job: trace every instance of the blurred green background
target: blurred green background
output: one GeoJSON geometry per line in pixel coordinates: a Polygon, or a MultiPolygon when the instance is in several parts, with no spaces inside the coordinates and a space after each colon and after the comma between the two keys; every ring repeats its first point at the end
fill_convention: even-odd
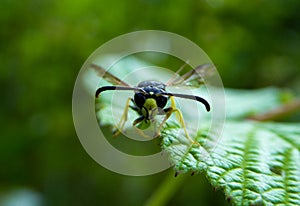
{"type": "MultiPolygon", "coordinates": [[[[71,103],[73,86],[78,72],[88,56],[103,43],[119,35],[129,32],[147,29],[163,30],[173,32],[188,38],[200,46],[210,57],[216,65],[226,87],[251,89],[269,86],[288,88],[299,94],[300,82],[300,23],[300,0],[256,0],[252,1],[230,0],[209,0],[187,1],[153,0],[125,1],[117,0],[105,1],[87,0],[39,1],[35,0],[19,1],[2,0],[0,4],[1,8],[0,19],[1,50],[0,54],[1,66],[0,74],[1,94],[0,109],[1,114],[0,173],[0,205],[20,201],[25,204],[26,200],[32,205],[142,205],[154,193],[164,179],[175,172],[171,170],[145,177],[128,177],[113,173],[103,168],[90,158],[81,145],[76,135],[73,124],[71,103]]],[[[225,197],[221,191],[214,192],[202,174],[194,176],[180,177],[171,181],[183,181],[171,195],[168,205],[226,205],[225,197]]]]}

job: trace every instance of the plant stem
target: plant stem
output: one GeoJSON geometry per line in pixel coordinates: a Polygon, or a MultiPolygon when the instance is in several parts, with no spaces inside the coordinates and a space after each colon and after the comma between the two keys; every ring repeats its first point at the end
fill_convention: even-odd
{"type": "Polygon", "coordinates": [[[161,206],[166,205],[166,204],[178,189],[184,182],[185,178],[186,180],[187,175],[180,175],[175,178],[174,175],[175,174],[174,170],[171,170],[171,171],[160,185],[148,200],[146,201],[145,206],[161,206]]]}
{"type": "Polygon", "coordinates": [[[288,115],[299,110],[300,110],[300,99],[296,99],[291,102],[284,105],[275,109],[262,114],[255,115],[250,117],[247,118],[251,120],[262,121],[268,121],[277,119],[288,115]]]}

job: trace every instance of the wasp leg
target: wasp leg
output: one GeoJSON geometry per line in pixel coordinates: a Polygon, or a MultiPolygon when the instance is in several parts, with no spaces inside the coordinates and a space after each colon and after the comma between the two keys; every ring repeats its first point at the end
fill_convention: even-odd
{"type": "Polygon", "coordinates": [[[133,123],[133,125],[138,134],[145,138],[151,138],[151,136],[146,135],[143,131],[135,126],[137,124],[143,121],[144,121],[145,117],[144,116],[140,116],[140,117],[136,119],[133,123]]]}
{"type": "Polygon", "coordinates": [[[143,137],[143,138],[147,138],[148,139],[153,137],[150,136],[145,134],[142,130],[137,128],[138,127],[134,127],[137,133],[143,137]]]}
{"type": "MultiPolygon", "coordinates": [[[[177,108],[174,97],[172,97],[174,96],[170,97],[171,101],[171,106],[172,108],[176,108],[177,110],[177,108]]],[[[181,122],[181,118],[183,120],[181,112],[179,113],[181,114],[177,113],[176,112],[176,117],[177,121],[181,122]]],[[[184,125],[184,122],[183,123],[184,125]]]]}
{"type": "Polygon", "coordinates": [[[118,124],[114,127],[113,132],[113,136],[115,137],[119,135],[123,129],[128,117],[128,108],[132,106],[130,106],[130,101],[134,101],[133,100],[132,98],[128,98],[126,102],[126,105],[124,111],[120,120],[118,124]]]}
{"type": "Polygon", "coordinates": [[[133,126],[134,126],[144,120],[144,116],[142,116],[138,118],[133,122],[133,126]]]}
{"type": "Polygon", "coordinates": [[[130,97],[132,104],[133,102],[133,105],[129,105],[130,108],[135,111],[139,114],[141,115],[140,108],[138,108],[135,104],[134,100],[131,98],[130,97]]]}
{"type": "Polygon", "coordinates": [[[171,98],[171,104],[172,106],[168,108],[164,109],[165,115],[166,115],[161,123],[158,128],[157,133],[159,137],[160,133],[162,127],[171,115],[171,113],[172,115],[175,111],[177,115],[176,116],[177,119],[180,123],[184,130],[186,138],[191,142],[191,143],[199,145],[199,143],[194,141],[189,135],[187,130],[185,124],[183,117],[183,116],[180,110],[176,108],[175,101],[173,102],[171,98]],[[172,107],[173,105],[174,102],[174,107],[172,107]]]}

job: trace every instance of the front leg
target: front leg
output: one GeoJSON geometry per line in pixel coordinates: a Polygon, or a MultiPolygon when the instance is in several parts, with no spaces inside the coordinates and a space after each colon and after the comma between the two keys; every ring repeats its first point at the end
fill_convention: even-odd
{"type": "Polygon", "coordinates": [[[160,136],[160,132],[163,126],[170,116],[175,112],[177,113],[177,115],[176,117],[179,121],[181,125],[184,130],[186,138],[187,138],[191,143],[199,145],[199,143],[194,141],[189,135],[187,130],[186,127],[181,111],[175,107],[176,108],[171,107],[164,109],[165,115],[165,116],[163,120],[159,126],[157,132],[158,136],[160,136]]]}
{"type": "Polygon", "coordinates": [[[140,117],[136,119],[133,123],[133,125],[137,132],[139,134],[145,138],[151,138],[151,137],[147,135],[142,131],[150,127],[151,126],[151,122],[150,120],[146,120],[144,116],[140,116],[140,117]]]}
{"type": "Polygon", "coordinates": [[[128,98],[126,102],[125,108],[121,118],[118,124],[114,127],[113,132],[113,136],[115,137],[119,135],[123,129],[126,122],[128,118],[128,108],[132,106],[130,106],[130,101],[134,101],[133,100],[132,98],[128,98]]]}
{"type": "Polygon", "coordinates": [[[134,126],[139,123],[140,123],[144,120],[144,116],[140,116],[140,117],[136,119],[133,123],[133,127],[134,126]]]}

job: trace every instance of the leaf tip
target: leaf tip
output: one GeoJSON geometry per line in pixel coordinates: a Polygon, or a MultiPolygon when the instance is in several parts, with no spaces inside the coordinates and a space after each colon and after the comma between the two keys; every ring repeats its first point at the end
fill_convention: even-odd
{"type": "Polygon", "coordinates": [[[232,198],[233,197],[229,196],[227,197],[226,198],[227,202],[230,203],[232,202],[232,198]]]}

